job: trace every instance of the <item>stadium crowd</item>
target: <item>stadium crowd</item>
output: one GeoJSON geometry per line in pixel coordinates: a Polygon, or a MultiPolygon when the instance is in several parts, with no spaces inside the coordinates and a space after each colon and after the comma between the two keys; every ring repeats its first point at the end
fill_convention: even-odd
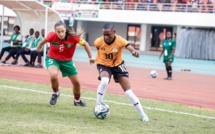
{"type": "Polygon", "coordinates": [[[172,3],[185,4],[189,4],[195,2],[198,4],[215,4],[215,0],[42,0],[45,2],[64,2],[79,3],[83,3],[87,4],[103,2],[112,2],[127,3],[172,3]]]}
{"type": "Polygon", "coordinates": [[[184,12],[193,12],[210,13],[214,13],[215,11],[215,0],[42,0],[45,2],[66,2],[82,4],[100,4],[100,9],[108,9],[127,10],[136,10],[155,11],[165,11],[184,12]]]}

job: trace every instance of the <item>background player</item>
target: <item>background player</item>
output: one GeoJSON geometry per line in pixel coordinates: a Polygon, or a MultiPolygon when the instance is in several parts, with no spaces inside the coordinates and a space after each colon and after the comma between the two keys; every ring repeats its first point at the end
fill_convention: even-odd
{"type": "Polygon", "coordinates": [[[9,52],[9,56],[8,54],[4,61],[1,62],[5,64],[8,59],[9,61],[10,57],[13,57],[15,60],[15,56],[13,52],[10,51],[15,50],[17,50],[15,49],[19,50],[22,44],[22,37],[20,32],[20,28],[18,25],[14,26],[14,32],[11,36],[9,41],[7,42],[11,45],[7,47],[5,47],[1,50],[0,57],[0,61],[5,51],[8,51],[9,52]]]}
{"type": "Polygon", "coordinates": [[[48,42],[50,43],[50,49],[47,55],[46,60],[46,66],[48,70],[50,76],[51,84],[54,94],[53,92],[50,102],[51,105],[55,105],[60,94],[59,92],[59,88],[58,75],[59,69],[62,73],[63,78],[64,77],[68,77],[73,85],[74,103],[75,106],[86,106],[85,102],[81,101],[80,98],[81,94],[80,89],[80,83],[78,77],[78,73],[76,68],[72,60],[75,51],[76,45],[77,44],[84,46],[89,58],[90,64],[92,64],[96,61],[92,58],[91,48],[90,50],[89,44],[86,41],[81,38],[83,34],[83,31],[79,33],[74,32],[69,30],[62,21],[60,21],[55,24],[54,29],[55,27],[55,32],[50,32],[46,38],[38,45],[37,49],[38,51],[42,51],[42,46],[48,42]]]}
{"type": "Polygon", "coordinates": [[[171,32],[167,32],[166,36],[166,40],[163,41],[163,46],[162,44],[163,50],[162,49],[161,53],[159,57],[160,59],[163,54],[163,61],[165,64],[166,69],[167,73],[167,77],[163,79],[168,80],[172,80],[172,68],[171,63],[173,63],[174,59],[174,54],[176,46],[176,43],[172,38],[171,32]]]}
{"type": "MultiPolygon", "coordinates": [[[[28,59],[23,55],[27,54],[30,54],[31,52],[31,50],[32,44],[35,38],[34,33],[34,29],[32,28],[30,29],[29,30],[29,35],[26,35],[25,38],[24,44],[22,45],[20,49],[14,49],[10,51],[10,55],[16,55],[14,61],[10,64],[14,65],[18,64],[18,60],[21,54],[21,56],[26,58],[22,58],[26,60],[28,59]]],[[[26,63],[25,65],[27,65],[26,63]]]]}
{"type": "Polygon", "coordinates": [[[139,57],[139,52],[134,49],[125,39],[115,33],[115,29],[113,25],[113,24],[108,23],[103,26],[103,36],[96,39],[94,43],[94,44],[97,49],[98,50],[96,59],[97,67],[97,68],[99,72],[99,78],[101,81],[99,87],[98,85],[97,94],[97,103],[101,103],[103,100],[106,90],[107,87],[111,77],[113,75],[115,82],[118,82],[121,86],[124,91],[126,96],[127,96],[138,111],[141,117],[142,121],[149,121],[148,117],[144,112],[142,108],[141,104],[139,100],[133,92],[132,92],[130,84],[128,77],[128,73],[125,66],[124,62],[122,58],[122,51],[124,47],[130,51],[134,57],[139,57]]]}

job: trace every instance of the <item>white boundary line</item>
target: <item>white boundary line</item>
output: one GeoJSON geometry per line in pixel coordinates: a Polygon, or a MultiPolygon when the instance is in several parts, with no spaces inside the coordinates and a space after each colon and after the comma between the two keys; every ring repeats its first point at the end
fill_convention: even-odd
{"type": "MultiPolygon", "coordinates": [[[[184,112],[180,112],[169,110],[157,108],[147,107],[143,107],[146,109],[157,111],[171,113],[183,115],[193,116],[201,118],[211,119],[215,120],[215,117],[206,116],[197,114],[188,113],[184,112]]],[[[0,85],[0,87],[2,87],[15,90],[27,91],[40,93],[45,94],[53,94],[50,92],[40,91],[32,89],[27,89],[23,88],[15,87],[4,85],[0,85]]],[[[130,104],[124,103],[112,101],[106,100],[103,101],[107,102],[112,103],[120,105],[129,106],[133,106],[130,104]]],[[[95,98],[83,97],[82,98],[89,100],[96,100],[95,98]]],[[[72,97],[74,96],[71,95],[61,94],[61,96],[72,97]]]]}

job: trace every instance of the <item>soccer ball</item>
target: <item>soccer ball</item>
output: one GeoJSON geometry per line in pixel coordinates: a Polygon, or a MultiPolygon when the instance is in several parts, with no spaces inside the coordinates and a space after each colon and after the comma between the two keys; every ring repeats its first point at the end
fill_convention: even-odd
{"type": "Polygon", "coordinates": [[[150,72],[150,76],[153,78],[156,78],[158,75],[158,73],[154,70],[150,72]]]}
{"type": "Polygon", "coordinates": [[[103,119],[109,115],[110,113],[110,109],[108,105],[104,103],[99,103],[95,106],[94,110],[94,114],[97,118],[102,119],[103,119]]]}

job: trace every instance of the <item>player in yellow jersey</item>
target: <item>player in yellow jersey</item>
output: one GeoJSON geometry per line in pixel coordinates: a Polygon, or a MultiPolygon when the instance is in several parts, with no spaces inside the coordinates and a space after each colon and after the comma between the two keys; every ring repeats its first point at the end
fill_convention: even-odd
{"type": "Polygon", "coordinates": [[[129,43],[129,42],[120,36],[116,34],[115,35],[115,30],[114,25],[110,23],[106,23],[103,27],[103,36],[100,37],[95,40],[94,44],[97,49],[98,50],[96,59],[97,67],[99,74],[100,85],[98,86],[97,93],[97,103],[102,103],[105,93],[111,77],[113,75],[115,82],[119,83],[124,91],[126,96],[128,97],[139,113],[141,117],[142,121],[149,121],[148,117],[144,112],[142,108],[141,104],[139,100],[133,92],[132,92],[130,84],[128,77],[129,75],[126,69],[124,62],[122,58],[122,52],[124,48],[125,48],[131,52],[133,56],[138,58],[139,56],[139,52],[134,49],[129,43]]]}

